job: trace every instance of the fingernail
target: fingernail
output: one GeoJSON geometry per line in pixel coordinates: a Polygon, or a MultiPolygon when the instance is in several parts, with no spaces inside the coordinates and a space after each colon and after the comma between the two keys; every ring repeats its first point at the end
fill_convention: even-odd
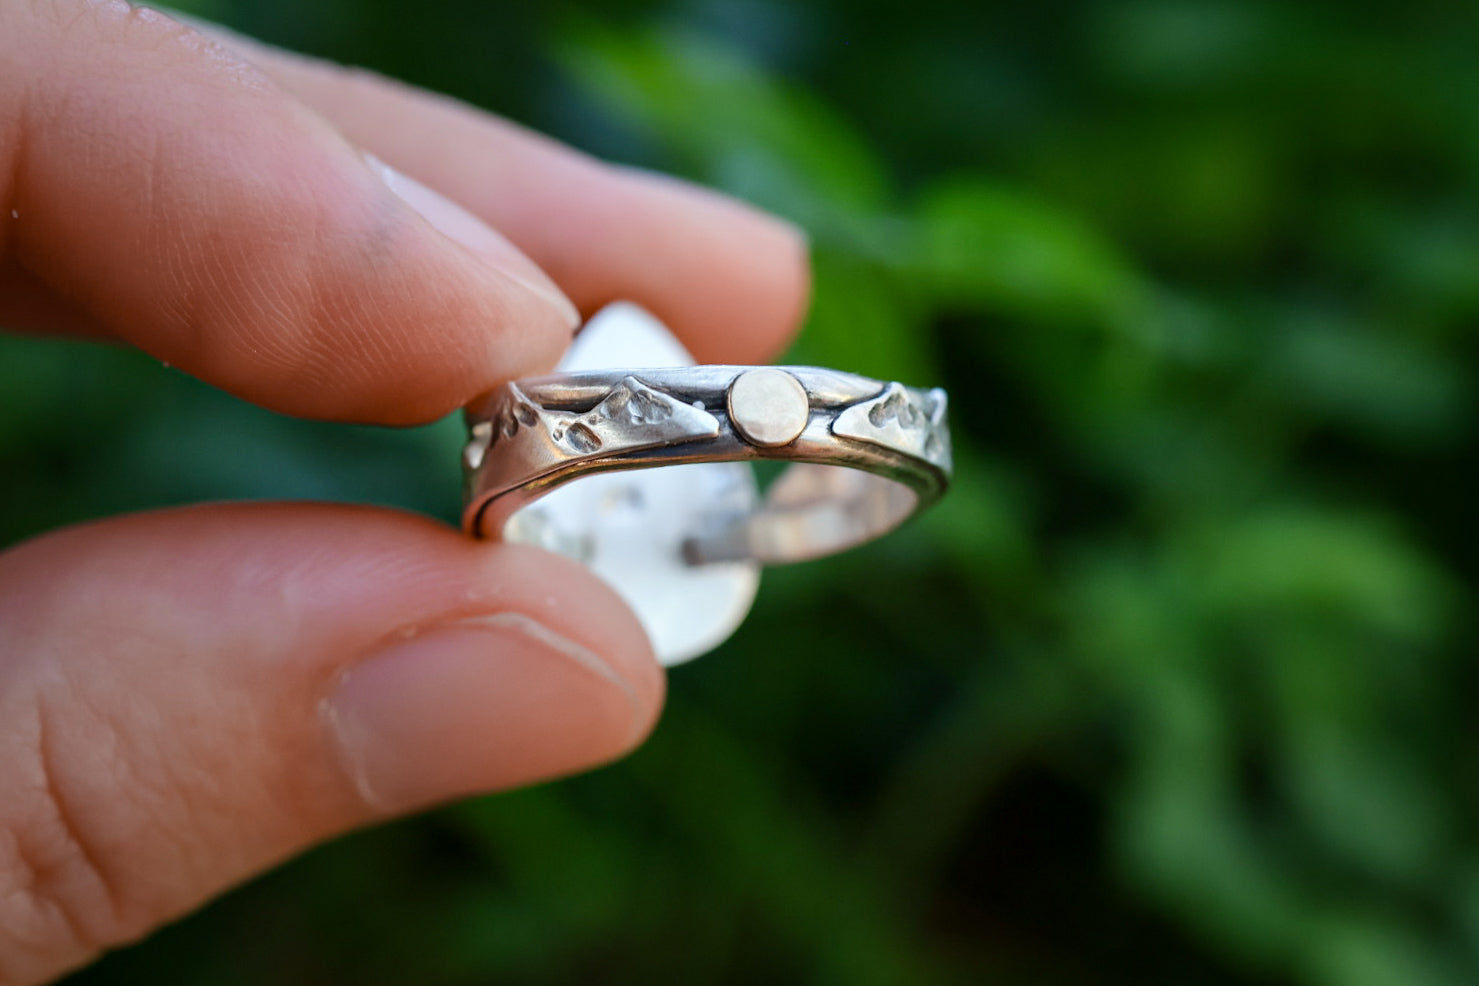
{"type": "Polygon", "coordinates": [[[324,710],[340,744],[347,769],[368,804],[387,813],[403,812],[460,796],[499,790],[591,767],[628,751],[640,736],[646,724],[633,687],[592,650],[560,636],[520,613],[476,618],[430,630],[394,644],[347,671],[324,710]]]}
{"type": "Polygon", "coordinates": [[[432,189],[403,174],[372,155],[364,154],[366,161],[388,188],[427,221],[435,229],[499,269],[503,273],[556,306],[573,329],[580,321],[580,315],[574,305],[542,270],[505,237],[466,209],[432,189]]]}

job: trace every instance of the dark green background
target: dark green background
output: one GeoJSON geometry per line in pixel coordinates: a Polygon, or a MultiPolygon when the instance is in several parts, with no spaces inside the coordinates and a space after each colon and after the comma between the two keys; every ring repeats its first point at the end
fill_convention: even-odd
{"type": "MultiPolygon", "coordinates": [[[[326,846],[76,978],[75,982],[345,983],[1302,984],[1309,986],[1440,986],[1479,982],[1479,768],[1472,584],[1479,562],[1473,479],[1479,293],[1479,34],[1461,4],[1176,2],[991,4],[754,0],[625,1],[594,12],[554,3],[216,0],[188,8],[280,44],[379,69],[510,115],[602,155],[686,174],[797,219],[813,234],[818,285],[813,315],[793,358],[951,390],[959,483],[941,507],[888,539],[835,559],[768,573],[751,620],[717,653],[674,673],[665,721],[637,756],[595,775],[449,809],[326,846]]],[[[0,528],[6,541],[79,518],[203,498],[305,496],[392,504],[455,516],[457,425],[398,433],[294,422],[249,408],[132,354],[72,344],[0,340],[0,528]]]]}

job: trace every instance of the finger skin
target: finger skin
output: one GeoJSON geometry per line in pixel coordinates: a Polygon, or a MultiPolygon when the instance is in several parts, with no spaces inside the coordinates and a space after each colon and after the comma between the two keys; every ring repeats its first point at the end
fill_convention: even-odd
{"type": "Polygon", "coordinates": [[[661,701],[664,680],[638,624],[606,587],[577,564],[532,549],[472,542],[429,521],[388,511],[323,505],[259,504],[200,507],[106,521],[47,536],[0,555],[0,792],[0,984],[39,982],[140,935],[244,878],[325,837],[426,803],[581,769],[624,753],[647,734],[661,701]],[[482,634],[492,625],[489,641],[518,640],[525,629],[561,642],[555,651],[510,656],[497,649],[465,651],[438,666],[425,652],[438,641],[482,634]]]}
{"type": "Polygon", "coordinates": [[[218,36],[285,88],[327,118],[352,141],[463,204],[501,230],[544,269],[587,315],[612,300],[636,300],[674,329],[702,363],[752,363],[770,361],[790,343],[806,311],[811,286],[806,241],[798,229],[722,195],[660,175],[608,165],[519,126],[459,102],[365,72],[283,51],[216,29],[218,36]]]}
{"type": "Polygon", "coordinates": [[[253,66],[207,37],[161,14],[114,0],[0,4],[0,287],[0,320],[43,321],[78,313],[83,332],[96,326],[220,387],[260,404],[296,415],[401,424],[437,418],[508,378],[549,368],[569,341],[575,314],[534,264],[468,214],[456,240],[424,209],[387,184],[387,172],[253,66]]]}
{"type": "MultiPolygon", "coordinates": [[[[573,320],[542,265],[589,310],[617,297],[641,301],[676,326],[703,359],[748,362],[768,357],[790,337],[806,300],[805,252],[798,235],[712,194],[604,166],[472,110],[363,75],[254,62],[163,15],[110,0],[0,4],[0,323],[118,338],[249,400],[296,415],[397,424],[432,420],[508,378],[548,368],[567,342],[573,320]],[[442,193],[441,197],[364,157],[361,146],[442,193]],[[454,198],[510,233],[507,239],[452,204],[454,198]]],[[[58,533],[0,555],[0,965],[0,985],[42,981],[133,938],[318,839],[427,803],[579,770],[629,750],[653,725],[663,681],[636,620],[602,584],[578,566],[525,548],[479,544],[415,517],[354,507],[214,506],[117,520],[58,533]]]]}

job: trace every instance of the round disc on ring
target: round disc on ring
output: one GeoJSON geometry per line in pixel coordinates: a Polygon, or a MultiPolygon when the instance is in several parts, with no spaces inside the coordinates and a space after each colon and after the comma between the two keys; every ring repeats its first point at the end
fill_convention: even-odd
{"type": "Polygon", "coordinates": [[[771,447],[785,445],[799,437],[807,425],[810,412],[809,400],[805,388],[792,374],[778,368],[764,367],[747,371],[734,380],[727,394],[727,410],[735,429],[748,441],[757,446],[771,447]]]}
{"type": "MultiPolygon", "coordinates": [[[[674,665],[708,652],[728,638],[747,616],[759,586],[760,563],[753,561],[726,561],[695,566],[684,560],[683,545],[693,534],[755,511],[760,497],[751,466],[740,462],[714,462],[600,473],[570,481],[513,514],[504,527],[503,540],[535,545],[579,560],[604,579],[637,614],[662,664],[674,665]]],[[[595,315],[581,331],[558,368],[565,372],[625,367],[693,366],[694,360],[664,326],[644,310],[629,303],[615,303],[595,315]]]]}

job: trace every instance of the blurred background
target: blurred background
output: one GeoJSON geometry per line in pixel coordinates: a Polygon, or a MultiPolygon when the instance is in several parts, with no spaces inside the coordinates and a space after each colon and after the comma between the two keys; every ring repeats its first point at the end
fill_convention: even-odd
{"type": "MultiPolygon", "coordinates": [[[[813,234],[818,288],[808,328],[790,358],[951,390],[959,482],[942,506],[885,540],[836,558],[768,572],[755,613],[729,644],[672,674],[669,710],[651,742],[631,759],[590,776],[458,806],[327,845],[73,979],[71,983],[772,984],[1287,984],[1301,986],[1446,986],[1479,982],[1479,738],[1472,588],[1479,566],[1473,468],[1479,304],[1479,29],[1460,4],[1206,0],[989,4],[934,0],[618,0],[594,13],[561,3],[204,0],[180,6],[276,43],[386,72],[500,112],[609,158],[682,173],[794,218],[813,234]]],[[[137,355],[105,347],[0,338],[0,544],[89,516],[209,498],[306,497],[376,502],[456,518],[458,423],[398,433],[293,421],[250,408],[137,355]]]]}

